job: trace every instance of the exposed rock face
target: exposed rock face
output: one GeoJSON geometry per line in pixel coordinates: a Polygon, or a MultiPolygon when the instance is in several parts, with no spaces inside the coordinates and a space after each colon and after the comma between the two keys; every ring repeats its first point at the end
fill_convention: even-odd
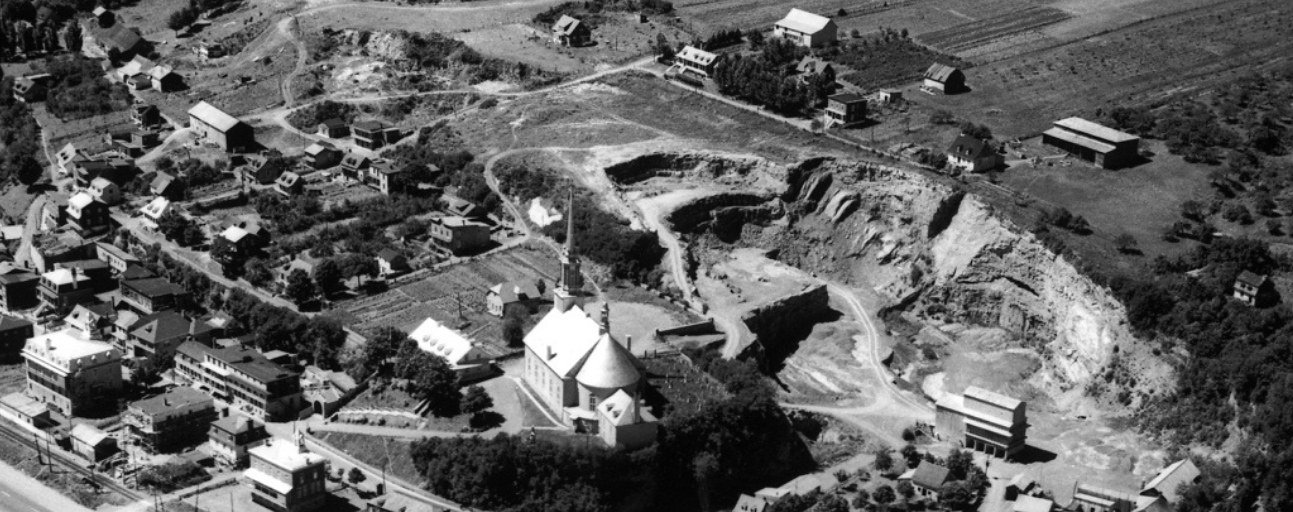
{"type": "Polygon", "coordinates": [[[757,337],[759,341],[765,344],[774,343],[778,340],[794,337],[791,331],[805,324],[811,325],[830,313],[828,290],[824,284],[807,288],[800,292],[777,298],[766,304],[754,308],[742,315],[742,320],[757,337]]]}
{"type": "Polygon", "coordinates": [[[756,168],[768,165],[763,159],[709,153],[650,153],[608,167],[604,170],[611,180],[623,185],[639,182],[655,177],[677,176],[691,174],[713,177],[731,173],[743,175],[756,168]]]}
{"type": "MultiPolygon", "coordinates": [[[[948,321],[1006,328],[1043,354],[1043,367],[1029,381],[1057,393],[1083,386],[1110,361],[1115,345],[1133,342],[1122,307],[1107,290],[1082,275],[1071,264],[1047,250],[1034,236],[993,213],[991,207],[951,186],[938,183],[900,169],[816,159],[791,169],[783,198],[789,221],[742,231],[740,244],[776,249],[785,263],[834,276],[845,282],[870,285],[893,298],[896,303],[948,321]]],[[[693,225],[705,229],[704,222],[693,225]]]]}

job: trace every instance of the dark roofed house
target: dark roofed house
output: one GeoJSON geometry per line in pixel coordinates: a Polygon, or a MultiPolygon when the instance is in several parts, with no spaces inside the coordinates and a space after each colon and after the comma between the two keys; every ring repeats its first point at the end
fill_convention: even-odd
{"type": "Polygon", "coordinates": [[[149,80],[152,88],[160,92],[169,92],[178,90],[183,88],[183,77],[176,73],[170,66],[158,65],[149,70],[145,73],[149,80]]]}
{"type": "Polygon", "coordinates": [[[352,124],[351,129],[356,145],[371,150],[375,150],[384,146],[387,142],[387,131],[390,127],[386,123],[379,121],[371,120],[352,124]]]}
{"type": "Polygon", "coordinates": [[[1266,276],[1257,274],[1246,270],[1237,276],[1234,286],[1234,297],[1251,306],[1255,306],[1258,302],[1258,295],[1267,284],[1268,280],[1266,276]]]}
{"type": "Polygon", "coordinates": [[[94,20],[101,27],[111,27],[115,22],[115,14],[110,10],[102,6],[98,6],[91,13],[94,20]]]}
{"type": "Polygon", "coordinates": [[[237,175],[240,180],[245,183],[264,185],[273,184],[283,173],[283,169],[278,160],[261,155],[252,155],[247,157],[245,165],[239,167],[237,175]]]}
{"type": "Polygon", "coordinates": [[[591,31],[586,24],[580,20],[567,15],[563,15],[554,25],[552,29],[555,42],[563,46],[572,47],[577,47],[586,46],[591,40],[591,31]]]}
{"type": "Polygon", "coordinates": [[[331,145],[325,142],[317,142],[307,147],[304,151],[304,160],[306,164],[315,169],[323,169],[332,167],[338,164],[341,158],[341,152],[331,145]]]}
{"type": "Polygon", "coordinates": [[[305,182],[298,173],[290,171],[282,173],[275,182],[275,189],[279,194],[289,197],[301,194],[304,189],[305,182]]]}
{"type": "Polygon", "coordinates": [[[215,348],[196,342],[185,342],[176,350],[175,367],[177,375],[194,383],[198,387],[208,389],[219,398],[230,401],[231,405],[254,418],[264,421],[284,421],[297,418],[305,403],[302,397],[299,372],[275,364],[258,351],[240,346],[215,348]]]}
{"type": "Polygon", "coordinates": [[[379,275],[384,276],[405,272],[409,270],[408,260],[401,252],[389,248],[381,251],[377,254],[376,258],[379,268],[379,275]]]}
{"type": "Polygon", "coordinates": [[[977,138],[966,135],[960,135],[947,150],[946,155],[948,159],[948,164],[952,167],[961,169],[967,172],[982,172],[992,170],[1002,164],[1001,156],[986,142],[977,138]]]}
{"type": "Polygon", "coordinates": [[[134,103],[130,109],[131,119],[134,124],[143,127],[152,126],[159,123],[161,119],[159,109],[154,105],[142,103],[134,103]]]}
{"type": "Polygon", "coordinates": [[[923,79],[922,90],[929,93],[946,94],[957,94],[965,91],[965,74],[957,68],[935,62],[925,73],[923,79]]]}
{"type": "Polygon", "coordinates": [[[29,321],[6,315],[0,315],[0,360],[7,361],[14,361],[21,358],[21,352],[29,338],[34,337],[34,325],[29,321]]]}
{"type": "Polygon", "coordinates": [[[143,314],[150,314],[171,309],[189,299],[189,292],[182,287],[173,283],[162,277],[153,277],[151,278],[124,280],[120,280],[120,289],[123,301],[130,308],[143,314]]]}
{"type": "Polygon", "coordinates": [[[8,262],[0,262],[0,307],[10,312],[36,307],[39,303],[38,286],[40,282],[40,276],[28,270],[14,265],[8,262]]]}
{"type": "Polygon", "coordinates": [[[334,139],[346,137],[350,134],[350,129],[343,120],[335,118],[331,118],[320,123],[317,128],[317,135],[334,139]]]}
{"type": "Polygon", "coordinates": [[[177,347],[185,341],[190,340],[206,343],[211,341],[213,328],[200,321],[195,321],[173,311],[162,311],[138,318],[128,336],[128,354],[136,357],[151,358],[155,356],[165,359],[173,358],[177,347]]]}
{"type": "Polygon", "coordinates": [[[263,423],[240,415],[228,415],[212,423],[209,435],[211,449],[222,462],[237,467],[245,467],[248,461],[248,450],[261,445],[270,437],[265,428],[263,423]]]}
{"type": "Polygon", "coordinates": [[[163,394],[131,403],[123,417],[131,438],[136,441],[150,453],[166,453],[204,442],[211,424],[218,416],[212,398],[194,388],[181,386],[163,394]]]}
{"type": "Polygon", "coordinates": [[[716,64],[719,58],[717,54],[711,53],[692,46],[687,46],[677,54],[675,60],[676,65],[684,72],[688,71],[708,78],[714,70],[716,64]]]}
{"type": "Polygon", "coordinates": [[[250,150],[255,144],[254,131],[252,127],[202,100],[188,111],[190,118],[190,126],[202,137],[208,139],[227,152],[242,152],[250,150]]]}
{"type": "Polygon", "coordinates": [[[867,100],[858,94],[836,94],[828,97],[828,102],[826,112],[828,126],[845,125],[864,120],[866,115],[867,100]]]}
{"type": "Polygon", "coordinates": [[[796,68],[800,80],[806,82],[819,76],[822,76],[831,83],[834,83],[836,79],[836,73],[832,65],[828,62],[819,58],[810,55],[802,58],[796,68]]]}
{"type": "Polygon", "coordinates": [[[12,88],[14,99],[29,103],[45,101],[48,90],[42,81],[29,77],[23,77],[14,81],[12,88]]]}
{"type": "Polygon", "coordinates": [[[173,175],[163,172],[158,172],[150,184],[150,190],[153,195],[170,199],[179,199],[183,191],[173,175]]]}
{"type": "Polygon", "coordinates": [[[121,24],[113,24],[108,27],[101,27],[91,23],[83,32],[83,39],[86,39],[85,46],[96,48],[105,53],[115,52],[123,57],[134,55],[144,49],[145,41],[136,30],[121,24]]]}
{"type": "Polygon", "coordinates": [[[950,480],[950,472],[948,468],[931,462],[923,462],[916,470],[912,477],[912,484],[919,495],[937,501],[942,487],[946,483],[950,480]]]}
{"type": "Polygon", "coordinates": [[[358,181],[366,174],[366,170],[371,166],[371,160],[367,157],[358,153],[348,153],[342,158],[341,165],[343,175],[348,178],[358,181]]]}

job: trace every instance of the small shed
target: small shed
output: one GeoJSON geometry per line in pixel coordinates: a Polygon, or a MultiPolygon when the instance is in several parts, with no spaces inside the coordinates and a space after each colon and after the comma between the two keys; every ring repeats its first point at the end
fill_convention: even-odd
{"type": "Polygon", "coordinates": [[[379,268],[379,275],[386,276],[398,273],[406,272],[410,269],[407,258],[397,250],[387,248],[381,251],[377,254],[376,258],[379,268]]]}
{"type": "Polygon", "coordinates": [[[948,95],[960,93],[966,91],[966,78],[964,72],[954,67],[935,62],[924,74],[923,79],[922,90],[932,94],[943,94],[948,95]]]}
{"type": "Polygon", "coordinates": [[[96,463],[105,459],[116,453],[118,449],[116,439],[105,432],[87,424],[78,424],[71,429],[71,437],[73,452],[90,461],[96,463]]]}

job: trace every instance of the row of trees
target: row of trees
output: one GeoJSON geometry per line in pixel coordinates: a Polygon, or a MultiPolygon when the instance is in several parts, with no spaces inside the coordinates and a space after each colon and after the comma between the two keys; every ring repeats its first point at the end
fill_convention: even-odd
{"type": "MultiPolygon", "coordinates": [[[[649,282],[653,272],[657,272],[665,251],[659,244],[658,238],[654,232],[636,230],[631,227],[628,221],[602,209],[589,193],[575,194],[574,228],[576,239],[575,252],[588,259],[608,267],[614,277],[639,282],[649,282]]],[[[548,224],[542,232],[560,243],[565,243],[566,228],[564,222],[548,224]]]]}
{"type": "Polygon", "coordinates": [[[79,52],[82,46],[82,31],[78,23],[72,20],[65,23],[51,20],[34,23],[26,20],[13,21],[13,18],[4,18],[0,23],[0,55],[31,55],[35,53],[53,53],[65,49],[71,52],[79,52]]]}
{"type": "Polygon", "coordinates": [[[797,63],[808,51],[785,40],[776,39],[765,43],[760,54],[753,57],[745,57],[738,55],[723,59],[716,65],[712,78],[721,93],[757,104],[764,105],[773,110],[788,115],[800,115],[821,101],[833,90],[833,80],[823,74],[814,75],[807,83],[795,74],[797,63]]]}

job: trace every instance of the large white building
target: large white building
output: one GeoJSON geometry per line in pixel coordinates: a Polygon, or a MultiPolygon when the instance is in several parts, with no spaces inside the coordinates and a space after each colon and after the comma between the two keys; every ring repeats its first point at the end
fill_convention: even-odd
{"type": "Polygon", "coordinates": [[[422,351],[442,357],[459,377],[460,381],[470,381],[487,376],[491,370],[491,361],[478,345],[467,339],[465,335],[446,326],[432,318],[428,318],[408,336],[416,342],[422,351]]]}
{"type": "Polygon", "coordinates": [[[74,329],[65,329],[34,337],[28,341],[22,353],[26,361],[27,377],[27,394],[36,400],[63,414],[71,416],[82,416],[116,412],[117,400],[123,387],[121,351],[109,344],[91,339],[88,335],[74,329]]]}
{"type": "Polygon", "coordinates": [[[994,455],[1008,457],[1017,453],[1025,447],[1027,426],[1025,402],[971,385],[962,395],[948,393],[936,403],[936,431],[954,441],[960,441],[967,447],[994,455]]]}
{"type": "Polygon", "coordinates": [[[243,475],[253,483],[252,501],[270,510],[282,512],[307,512],[322,509],[326,504],[328,494],[326,488],[327,460],[322,456],[308,452],[305,447],[303,438],[298,433],[294,442],[278,439],[268,444],[249,449],[250,467],[243,475]]]}
{"type": "Polygon", "coordinates": [[[828,18],[801,10],[793,7],[788,14],[774,25],[774,35],[793,42],[797,45],[813,48],[829,46],[837,41],[838,28],[834,21],[828,18]]]}

